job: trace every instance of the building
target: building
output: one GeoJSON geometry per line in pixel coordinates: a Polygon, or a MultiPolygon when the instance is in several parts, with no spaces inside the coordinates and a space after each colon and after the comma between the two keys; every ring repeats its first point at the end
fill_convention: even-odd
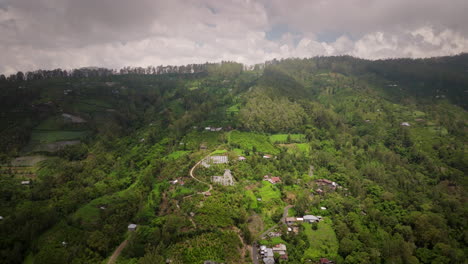
{"type": "Polygon", "coordinates": [[[266,154],[262,156],[264,157],[263,158],[267,159],[271,159],[273,157],[270,155],[266,154]]]}
{"type": "Polygon", "coordinates": [[[297,221],[295,217],[286,217],[285,221],[287,225],[291,225],[296,223],[296,221],[297,221]]]}
{"type": "Polygon", "coordinates": [[[0,216],[0,220],[3,220],[3,216],[0,216]]]}
{"type": "Polygon", "coordinates": [[[229,156],[211,156],[204,159],[201,164],[205,167],[208,168],[212,165],[215,164],[224,164],[229,162],[228,157],[229,156]]]}
{"type": "Polygon", "coordinates": [[[129,224],[128,226],[128,230],[131,231],[135,231],[137,227],[137,225],[135,224],[129,224]]]}
{"type": "Polygon", "coordinates": [[[274,264],[275,262],[274,258],[272,257],[265,257],[267,258],[263,258],[263,263],[268,264],[274,264]]]}
{"type": "Polygon", "coordinates": [[[328,187],[333,190],[335,190],[338,186],[339,185],[335,182],[325,179],[319,179],[314,182],[319,186],[323,187],[324,186],[328,187]]]}
{"type": "Polygon", "coordinates": [[[265,181],[268,181],[273,184],[280,183],[281,181],[280,177],[270,177],[269,175],[265,175],[264,178],[265,181]]]}
{"type": "Polygon", "coordinates": [[[234,180],[230,170],[228,169],[226,169],[223,176],[212,176],[211,182],[216,183],[226,186],[230,186],[234,185],[234,180]]]}
{"type": "Polygon", "coordinates": [[[244,161],[247,159],[243,156],[239,156],[238,159],[240,161],[244,161]]]}
{"type": "Polygon", "coordinates": [[[29,185],[30,183],[30,181],[28,180],[24,180],[26,181],[21,181],[21,184],[24,185],[29,185]]]}
{"type": "Polygon", "coordinates": [[[410,123],[406,122],[402,122],[400,125],[402,126],[409,127],[411,126],[410,123]]]}
{"type": "Polygon", "coordinates": [[[321,219],[316,216],[312,215],[306,215],[303,217],[304,221],[305,222],[310,223],[319,222],[320,220],[321,219]]]}
{"type": "Polygon", "coordinates": [[[272,249],[273,253],[277,253],[281,256],[282,255],[286,255],[286,251],[287,251],[286,245],[282,244],[279,244],[275,245],[272,249]]]}
{"type": "Polygon", "coordinates": [[[322,264],[334,264],[334,262],[329,260],[326,258],[321,258],[319,263],[322,264]]]}

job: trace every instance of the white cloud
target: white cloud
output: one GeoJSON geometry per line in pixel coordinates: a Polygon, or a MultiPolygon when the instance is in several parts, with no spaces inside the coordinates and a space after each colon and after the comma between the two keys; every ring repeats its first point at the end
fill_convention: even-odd
{"type": "MultiPolygon", "coordinates": [[[[457,23],[467,19],[458,17],[457,13],[444,20],[441,14],[436,15],[432,24],[426,21],[421,13],[405,22],[400,13],[419,12],[413,2],[405,5],[402,1],[351,0],[345,3],[336,0],[324,1],[273,1],[269,3],[263,1],[236,0],[228,1],[206,0],[197,1],[185,0],[162,1],[142,0],[137,4],[123,0],[104,0],[95,6],[91,0],[76,1],[68,0],[8,0],[6,8],[0,6],[0,48],[2,52],[1,72],[11,73],[18,70],[25,70],[95,66],[117,68],[125,66],[144,66],[148,65],[202,63],[209,61],[233,60],[248,64],[258,63],[275,58],[308,57],[319,55],[341,55],[345,54],[371,59],[398,57],[425,57],[455,54],[468,51],[468,37],[464,33],[468,29],[456,27],[457,23]],[[266,33],[277,23],[284,23],[295,32],[285,32],[279,39],[269,40],[266,33]],[[327,30],[338,36],[337,40],[325,42],[317,38],[327,30]],[[384,25],[391,17],[399,25],[384,25]],[[363,14],[362,9],[369,5],[369,11],[363,14]],[[347,33],[338,33],[338,28],[347,33]]],[[[428,0],[426,7],[442,7],[432,0],[428,0]]],[[[462,11],[467,6],[463,3],[454,0],[462,11]]],[[[445,14],[445,9],[438,12],[445,14]]],[[[450,5],[447,9],[454,10],[450,5]]]]}

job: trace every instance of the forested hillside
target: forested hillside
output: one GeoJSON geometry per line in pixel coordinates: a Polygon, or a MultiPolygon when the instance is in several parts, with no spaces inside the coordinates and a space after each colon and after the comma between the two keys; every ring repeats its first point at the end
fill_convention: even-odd
{"type": "Polygon", "coordinates": [[[125,68],[119,71],[96,68],[27,72],[0,78],[0,263],[82,263],[203,263],[208,260],[218,263],[263,263],[261,246],[274,248],[274,263],[318,263],[325,258],[336,263],[465,263],[468,256],[467,192],[468,182],[467,128],[468,118],[468,54],[452,57],[367,61],[346,56],[277,60],[249,67],[233,62],[214,64],[137,68],[125,68]],[[315,223],[306,223],[309,215],[320,216],[315,223]],[[286,256],[274,246],[280,244],[286,247],[286,256]],[[122,251],[110,258],[120,244],[122,251]]]}

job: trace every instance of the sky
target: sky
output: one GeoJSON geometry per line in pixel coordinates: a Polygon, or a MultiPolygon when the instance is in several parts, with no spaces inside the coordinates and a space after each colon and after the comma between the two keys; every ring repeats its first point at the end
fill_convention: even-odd
{"type": "Polygon", "coordinates": [[[217,62],[224,60],[235,61],[250,65],[277,58],[347,55],[368,59],[378,59],[402,57],[414,58],[453,55],[468,51],[468,0],[165,0],[0,0],[0,73],[10,74],[20,70],[25,71],[60,68],[67,69],[91,66],[114,68],[133,66],[181,65],[194,63],[217,62]]]}

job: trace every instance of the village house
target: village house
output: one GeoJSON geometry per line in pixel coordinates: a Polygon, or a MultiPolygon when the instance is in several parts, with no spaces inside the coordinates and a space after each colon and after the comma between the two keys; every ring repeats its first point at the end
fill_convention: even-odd
{"type": "Polygon", "coordinates": [[[206,132],[207,131],[214,132],[218,132],[222,130],[222,127],[217,127],[219,128],[213,127],[205,127],[206,132]]]}
{"type": "Polygon", "coordinates": [[[264,178],[264,180],[269,182],[273,184],[280,183],[281,181],[280,177],[270,177],[269,175],[265,175],[264,178]]]}
{"type": "Polygon", "coordinates": [[[277,253],[281,256],[287,256],[286,250],[287,251],[286,245],[282,244],[278,244],[276,245],[272,248],[273,252],[273,253],[277,253]]]}
{"type": "Polygon", "coordinates": [[[410,123],[406,122],[402,122],[400,125],[402,126],[409,127],[411,126],[410,123]]]}
{"type": "Polygon", "coordinates": [[[178,184],[182,186],[186,183],[182,180],[181,181],[179,177],[178,179],[176,179],[169,182],[173,185],[174,185],[178,184]]]}
{"type": "Polygon", "coordinates": [[[217,183],[226,186],[230,186],[234,185],[234,180],[230,170],[228,169],[226,169],[223,176],[212,176],[211,180],[213,183],[217,183]]]}
{"type": "Polygon", "coordinates": [[[0,216],[0,220],[3,220],[3,216],[0,216]]]}
{"type": "Polygon", "coordinates": [[[274,259],[274,255],[273,250],[272,248],[267,248],[267,247],[263,245],[261,246],[260,247],[260,253],[263,258],[263,262],[266,264],[273,264],[275,263],[274,259]]]}
{"type": "Polygon", "coordinates": [[[267,154],[263,155],[263,158],[266,159],[270,159],[273,157],[271,155],[267,154]]]}
{"type": "MultiPolygon", "coordinates": [[[[338,186],[339,185],[335,182],[325,179],[319,179],[315,181],[316,184],[321,187],[327,187],[333,190],[335,190],[338,186]]],[[[323,190],[319,188],[320,191],[316,191],[320,193],[324,191],[323,190]]]]}
{"type": "Polygon", "coordinates": [[[304,222],[310,223],[319,222],[322,218],[321,216],[307,215],[303,216],[304,222]]]}
{"type": "Polygon", "coordinates": [[[321,258],[319,263],[322,264],[334,264],[334,262],[329,260],[326,258],[321,258]]]}
{"type": "Polygon", "coordinates": [[[30,181],[28,180],[24,180],[26,181],[21,181],[21,185],[29,185],[30,183],[30,181]]]}
{"type": "Polygon", "coordinates": [[[137,227],[137,225],[135,224],[129,224],[128,226],[128,230],[131,231],[135,231],[137,227]]]}
{"type": "Polygon", "coordinates": [[[239,156],[238,159],[240,161],[244,161],[247,159],[243,156],[239,156]]]}
{"type": "Polygon", "coordinates": [[[292,225],[296,223],[296,217],[286,217],[285,221],[287,225],[292,225]]]}

